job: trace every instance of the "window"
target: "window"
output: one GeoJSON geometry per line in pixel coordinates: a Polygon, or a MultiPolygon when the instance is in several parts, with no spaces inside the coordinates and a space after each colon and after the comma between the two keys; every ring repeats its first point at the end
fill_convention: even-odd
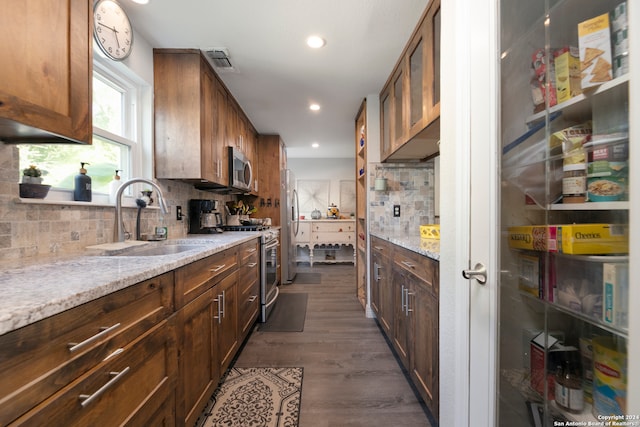
{"type": "Polygon", "coordinates": [[[92,179],[92,195],[108,194],[108,186],[117,169],[121,171],[123,181],[133,176],[142,176],[142,170],[135,160],[139,158],[142,151],[138,129],[141,115],[138,108],[141,86],[128,77],[125,72],[94,59],[93,86],[93,134],[92,145],[60,144],[23,144],[19,146],[20,158],[20,168],[24,169],[32,165],[38,166],[43,172],[44,183],[52,186],[51,198],[72,200],[70,193],[74,186],[74,178],[78,173],[82,162],[87,163],[88,174],[92,179]],[[66,192],[66,196],[59,195],[66,192]]]}

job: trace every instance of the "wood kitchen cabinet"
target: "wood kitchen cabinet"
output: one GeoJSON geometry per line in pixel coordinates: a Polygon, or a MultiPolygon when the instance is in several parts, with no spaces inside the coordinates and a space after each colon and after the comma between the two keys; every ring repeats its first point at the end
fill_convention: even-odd
{"type": "Polygon", "coordinates": [[[437,420],[439,408],[439,377],[438,373],[439,359],[439,337],[438,330],[439,322],[438,277],[438,263],[415,252],[394,246],[393,269],[394,304],[395,308],[393,341],[399,356],[409,373],[414,384],[432,413],[437,420]]]}
{"type": "Polygon", "coordinates": [[[355,120],[355,141],[356,163],[356,233],[357,248],[356,259],[356,294],[362,306],[366,308],[367,268],[366,258],[367,211],[368,174],[367,153],[368,144],[367,139],[366,101],[365,99],[361,105],[355,120]]]}
{"type": "MultiPolygon", "coordinates": [[[[259,198],[256,202],[261,216],[271,218],[273,228],[281,226],[286,218],[281,218],[281,204],[286,203],[281,199],[281,171],[287,168],[287,159],[285,143],[280,136],[276,134],[271,135],[263,134],[259,134],[257,142],[257,153],[258,163],[265,166],[261,168],[258,177],[258,182],[259,198]]],[[[277,283],[281,283],[281,260],[282,248],[279,242],[278,250],[277,271],[277,283]]]]}
{"type": "MultiPolygon", "coordinates": [[[[224,298],[219,298],[222,289],[237,283],[238,248],[233,247],[176,269],[176,301],[178,333],[179,365],[179,379],[177,387],[177,396],[176,415],[179,425],[193,425],[215,389],[224,371],[219,362],[220,345],[219,341],[221,333],[218,321],[224,298]]],[[[235,328],[231,334],[236,335],[235,328]]]]}
{"type": "Polygon", "coordinates": [[[390,243],[375,236],[371,236],[371,306],[383,331],[391,342],[396,354],[409,374],[411,380],[433,415],[437,419],[439,411],[439,269],[438,262],[412,251],[390,243]]]}
{"type": "Polygon", "coordinates": [[[388,336],[392,334],[394,313],[393,309],[392,276],[391,260],[392,248],[388,242],[371,235],[371,297],[370,301],[371,307],[381,327],[388,336]]]}
{"type": "Polygon", "coordinates": [[[213,320],[216,350],[218,368],[223,374],[229,366],[240,344],[238,332],[238,271],[235,272],[223,279],[214,289],[214,301],[216,302],[213,320]]]}
{"type": "Polygon", "coordinates": [[[432,0],[424,13],[380,95],[381,133],[382,137],[381,150],[381,160],[386,161],[424,160],[439,152],[440,76],[440,0],[432,0]]]}
{"type": "Polygon", "coordinates": [[[0,140],[7,142],[74,142],[91,144],[92,130],[91,100],[92,96],[92,10],[90,1],[52,0],[48,1],[28,0],[7,0],[2,3],[2,13],[0,17],[0,56],[4,64],[0,69],[0,140]]]}
{"type": "Polygon", "coordinates": [[[247,335],[257,319],[259,314],[260,306],[259,294],[260,290],[260,267],[259,263],[260,259],[259,242],[255,241],[250,241],[242,245],[239,250],[239,269],[238,292],[238,327],[239,341],[242,342],[247,335]]]}
{"type": "Polygon", "coordinates": [[[173,320],[170,316],[174,307],[174,276],[172,272],[143,282],[0,336],[0,374],[3,386],[0,392],[0,425],[119,425],[129,419],[136,419],[145,425],[147,417],[157,419],[163,402],[169,402],[172,409],[177,370],[175,332],[173,320]],[[96,397],[88,400],[84,395],[96,397]]]}
{"type": "Polygon", "coordinates": [[[161,179],[178,179],[203,185],[222,186],[227,184],[228,176],[224,175],[222,165],[227,158],[220,158],[219,139],[218,100],[220,83],[203,55],[197,49],[154,49],[154,72],[155,176],[161,179]]]}

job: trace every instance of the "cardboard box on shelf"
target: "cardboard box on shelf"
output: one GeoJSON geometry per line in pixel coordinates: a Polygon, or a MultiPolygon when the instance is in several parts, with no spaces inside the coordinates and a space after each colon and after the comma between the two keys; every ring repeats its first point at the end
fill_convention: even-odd
{"type": "Polygon", "coordinates": [[[614,326],[623,329],[628,329],[629,282],[628,264],[624,263],[603,263],[603,312],[602,321],[606,324],[614,326]]]}
{"type": "Polygon", "coordinates": [[[547,399],[552,401],[555,397],[555,374],[557,366],[563,366],[565,360],[579,360],[579,353],[577,348],[572,346],[566,346],[562,344],[563,335],[557,332],[553,332],[546,334],[542,332],[532,339],[530,343],[530,384],[532,388],[542,396],[544,395],[544,384],[547,383],[547,399]]]}
{"type": "Polygon", "coordinates": [[[543,278],[544,272],[543,258],[537,254],[526,254],[522,253],[518,255],[518,270],[519,268],[518,283],[519,289],[538,298],[543,298],[544,294],[544,282],[543,278]]]}
{"type": "Polygon", "coordinates": [[[583,90],[590,87],[597,86],[612,79],[612,63],[611,40],[609,18],[609,12],[582,22],[578,24],[579,48],[580,54],[581,86],[583,90]]]}
{"type": "Polygon", "coordinates": [[[508,243],[510,248],[547,252],[554,252],[578,255],[621,254],[628,254],[628,226],[615,224],[568,224],[566,225],[551,225],[517,226],[508,228],[508,243]]]}
{"type": "Polygon", "coordinates": [[[557,102],[562,103],[582,93],[579,50],[578,47],[570,46],[554,50],[554,63],[556,83],[557,102]]]}

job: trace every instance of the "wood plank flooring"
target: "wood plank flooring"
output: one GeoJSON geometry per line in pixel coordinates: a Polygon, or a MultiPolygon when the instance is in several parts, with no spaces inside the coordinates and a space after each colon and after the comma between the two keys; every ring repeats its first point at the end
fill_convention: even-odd
{"type": "Polygon", "coordinates": [[[260,367],[287,366],[304,368],[300,427],[344,427],[348,426],[377,427],[405,427],[433,426],[423,404],[418,400],[374,319],[366,318],[362,307],[355,296],[355,268],[351,265],[333,265],[299,266],[299,271],[322,273],[320,283],[281,285],[280,292],[305,292],[309,295],[304,332],[261,332],[255,328],[235,362],[236,367],[260,367]]]}

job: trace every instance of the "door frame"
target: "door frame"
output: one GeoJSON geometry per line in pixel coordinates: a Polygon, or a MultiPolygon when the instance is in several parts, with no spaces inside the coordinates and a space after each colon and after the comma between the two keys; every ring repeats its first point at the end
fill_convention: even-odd
{"type": "Polygon", "coordinates": [[[440,419],[443,424],[455,426],[492,426],[496,425],[497,377],[497,289],[499,242],[499,158],[499,101],[498,2],[491,0],[449,0],[442,3],[441,96],[441,177],[440,181],[441,227],[442,231],[440,261],[440,355],[448,355],[440,359],[440,419]],[[476,262],[482,262],[488,270],[488,280],[484,286],[462,277],[462,270],[472,268],[476,262]]]}

